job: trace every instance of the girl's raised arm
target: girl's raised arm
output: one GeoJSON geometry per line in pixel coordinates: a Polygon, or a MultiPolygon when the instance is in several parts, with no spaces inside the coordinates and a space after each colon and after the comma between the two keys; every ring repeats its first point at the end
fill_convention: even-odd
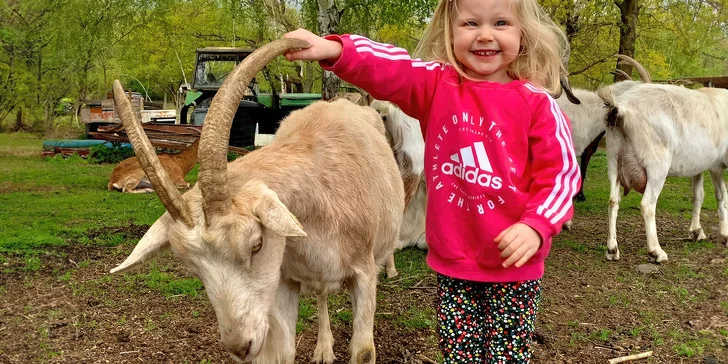
{"type": "Polygon", "coordinates": [[[443,73],[443,64],[436,62],[427,62],[417,59],[412,59],[405,49],[373,41],[364,37],[355,35],[331,35],[321,38],[305,30],[300,29],[283,36],[290,38],[298,38],[308,41],[312,46],[308,49],[291,52],[285,56],[289,59],[318,60],[323,68],[334,72],[342,79],[362,88],[376,99],[390,101],[397,105],[407,114],[424,123],[427,119],[437,83],[443,73]]]}

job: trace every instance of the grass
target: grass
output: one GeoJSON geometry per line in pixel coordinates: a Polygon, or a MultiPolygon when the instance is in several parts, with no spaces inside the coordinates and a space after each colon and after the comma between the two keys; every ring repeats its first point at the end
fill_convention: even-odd
{"type": "Polygon", "coordinates": [[[399,322],[409,329],[426,329],[428,328],[435,329],[435,312],[433,308],[429,307],[425,308],[411,307],[398,317],[399,322]]]}
{"type": "MultiPolygon", "coordinates": [[[[19,157],[26,157],[39,156],[42,148],[42,139],[41,139],[34,135],[25,133],[14,133],[10,134],[6,133],[0,133],[0,157],[14,156],[19,157]]],[[[4,168],[1,165],[0,168],[4,168]]]]}
{"type": "Polygon", "coordinates": [[[204,289],[201,281],[196,278],[181,278],[174,274],[163,272],[155,263],[151,263],[147,273],[128,274],[124,276],[130,292],[135,291],[137,287],[141,284],[152,290],[160,292],[167,298],[185,296],[195,298],[201,295],[204,296],[204,289]]]}
{"type": "MultiPolygon", "coordinates": [[[[725,353],[728,331],[725,325],[709,325],[702,314],[706,309],[725,323],[728,318],[728,298],[722,284],[728,276],[725,248],[711,240],[699,242],[685,241],[690,222],[691,188],[689,178],[669,178],[657,205],[658,232],[671,262],[660,266],[660,273],[647,275],[636,272],[634,266],[648,262],[639,207],[641,195],[632,193],[622,199],[617,228],[622,257],[619,262],[605,262],[606,217],[609,195],[604,151],[600,150],[592,159],[585,187],[587,202],[576,204],[575,231],[563,233],[556,238],[547,265],[546,288],[538,324],[549,337],[549,346],[576,358],[587,357],[594,344],[628,347],[637,340],[642,348],[656,349],[666,362],[699,357],[713,353],[725,353]],[[711,263],[713,258],[724,259],[723,263],[711,263]],[[698,322],[694,328],[685,322],[698,322]]],[[[92,165],[77,157],[40,159],[41,140],[28,134],[0,134],[0,273],[17,272],[23,274],[25,287],[33,287],[39,274],[50,269],[44,257],[62,255],[63,247],[82,245],[111,248],[123,255],[139,238],[122,231],[133,224],[144,227],[153,223],[165,210],[155,194],[133,195],[107,192],[106,184],[113,165],[92,165]]],[[[382,281],[378,289],[377,325],[393,325],[432,344],[427,357],[437,357],[432,285],[434,281],[432,272],[426,265],[424,252],[412,248],[395,254],[399,277],[382,281]],[[400,301],[390,301],[395,295],[400,301]]],[[[85,258],[69,268],[53,270],[54,283],[68,286],[74,296],[92,297],[111,307],[116,306],[106,297],[110,287],[134,294],[156,293],[168,300],[183,299],[206,300],[201,282],[167,267],[153,263],[140,270],[120,276],[107,276],[81,281],[77,278],[80,271],[97,268],[101,262],[85,258]]],[[[329,309],[333,329],[350,331],[353,319],[348,294],[341,293],[330,296],[329,309]]],[[[301,296],[297,334],[315,329],[316,301],[315,296],[301,296]]],[[[710,178],[706,175],[703,217],[716,221],[716,205],[710,178]]],[[[170,312],[169,317],[160,316],[160,322],[149,320],[142,325],[146,332],[161,332],[162,321],[174,319],[170,312]]],[[[96,322],[81,317],[77,324],[85,330],[97,330],[96,322]]],[[[59,352],[56,347],[46,346],[39,351],[48,359],[59,352]]],[[[194,318],[203,317],[201,308],[183,313],[194,318]]],[[[716,236],[712,223],[703,223],[706,234],[716,236]]],[[[116,325],[127,325],[131,317],[120,316],[116,325]]],[[[196,167],[187,178],[193,184],[197,178],[196,167]]],[[[4,283],[0,288],[0,298],[7,294],[4,283]]]]}
{"type": "MultiPolygon", "coordinates": [[[[109,176],[114,166],[90,164],[78,157],[41,159],[40,154],[42,140],[23,134],[0,134],[0,203],[3,207],[0,211],[0,254],[39,255],[56,246],[66,246],[71,242],[90,243],[85,237],[88,230],[100,228],[126,226],[130,224],[151,225],[165,210],[155,194],[132,194],[110,193],[106,190],[109,176]]],[[[196,167],[187,177],[193,182],[196,177],[196,167]]],[[[116,245],[130,241],[112,241],[106,245],[116,245]]]]}

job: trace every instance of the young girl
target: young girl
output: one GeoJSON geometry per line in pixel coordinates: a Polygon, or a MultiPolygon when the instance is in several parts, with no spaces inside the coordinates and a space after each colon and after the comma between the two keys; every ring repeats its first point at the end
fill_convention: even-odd
{"type": "Polygon", "coordinates": [[[541,291],[541,280],[553,237],[573,214],[572,197],[578,191],[580,176],[572,145],[569,123],[549,94],[559,92],[559,77],[562,71],[560,44],[565,44],[565,36],[533,0],[440,0],[430,24],[416,52],[428,61],[410,58],[406,50],[353,35],[319,37],[301,28],[284,36],[308,41],[312,48],[288,53],[287,59],[318,60],[323,67],[336,73],[343,79],[361,87],[375,98],[393,102],[409,115],[420,120],[426,145],[425,156],[428,199],[426,236],[429,247],[427,262],[438,274],[438,304],[439,344],[446,363],[520,363],[529,361],[536,313],[541,291]]]}

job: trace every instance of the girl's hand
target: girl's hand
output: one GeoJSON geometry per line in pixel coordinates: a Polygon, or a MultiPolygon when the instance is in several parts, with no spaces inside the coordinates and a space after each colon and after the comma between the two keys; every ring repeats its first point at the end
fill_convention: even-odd
{"type": "Polygon", "coordinates": [[[501,252],[501,258],[507,258],[503,265],[505,269],[514,263],[518,269],[522,266],[539,250],[541,243],[541,237],[534,229],[527,225],[522,223],[516,223],[500,233],[494,240],[501,252]]]}
{"type": "Polygon", "coordinates": [[[288,52],[284,56],[289,60],[307,60],[316,61],[325,60],[330,63],[335,63],[341,55],[342,51],[342,45],[338,42],[325,39],[316,35],[305,29],[297,29],[297,30],[284,34],[282,38],[294,38],[307,41],[312,46],[306,49],[288,52]]]}

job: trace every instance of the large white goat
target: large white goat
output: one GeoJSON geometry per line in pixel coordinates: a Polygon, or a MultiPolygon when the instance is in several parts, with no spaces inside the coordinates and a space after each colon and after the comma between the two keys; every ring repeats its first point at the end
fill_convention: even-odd
{"type": "Polygon", "coordinates": [[[350,290],[353,307],[353,331],[350,344],[351,363],[374,363],[376,359],[373,332],[378,269],[391,257],[396,246],[404,207],[403,184],[378,114],[372,108],[355,105],[348,101],[318,102],[291,114],[281,123],[274,142],[227,165],[226,154],[231,122],[245,87],[256,73],[273,58],[290,50],[308,47],[307,42],[287,38],[273,42],[251,54],[229,76],[212,102],[204,125],[199,148],[200,169],[198,183],[182,196],[161,167],[139,123],[134,121],[131,108],[118,81],[114,85],[116,103],[137,155],[167,210],[150,228],[127,259],[111,272],[123,272],[148,260],[160,250],[169,247],[191,272],[201,279],[216,314],[223,345],[235,360],[263,363],[294,363],[296,346],[295,335],[300,289],[319,292],[319,335],[313,362],[334,362],[333,339],[329,326],[326,295],[344,284],[350,290]]]}
{"type": "Polygon", "coordinates": [[[425,237],[425,219],[427,198],[424,171],[424,153],[425,145],[419,121],[407,115],[395,105],[385,101],[375,100],[369,105],[380,113],[382,118],[403,179],[405,194],[405,211],[399,237],[400,249],[412,246],[422,249],[428,249],[425,237]]]}
{"type": "Polygon", "coordinates": [[[718,204],[719,232],[722,242],[728,246],[728,203],[726,199],[726,186],[721,174],[728,164],[728,89],[705,88],[694,90],[674,85],[640,84],[620,94],[614,93],[609,86],[596,91],[609,108],[606,120],[607,134],[608,173],[610,184],[609,233],[606,258],[610,260],[619,260],[619,252],[616,236],[616,220],[619,207],[620,184],[625,188],[625,195],[631,188],[643,194],[641,209],[645,224],[649,255],[659,262],[664,262],[669,258],[659,245],[656,229],[655,215],[657,201],[667,176],[692,176],[693,194],[693,215],[690,231],[694,239],[703,239],[705,235],[699,221],[701,207],[704,197],[702,172],[706,170],[710,171],[718,204]]]}
{"type": "MultiPolygon", "coordinates": [[[[572,88],[572,92],[580,101],[579,105],[568,99],[566,95],[562,95],[556,99],[558,105],[571,122],[574,151],[580,158],[580,168],[582,184],[579,191],[575,197],[576,201],[585,201],[586,199],[583,193],[583,188],[588,164],[592,156],[596,151],[605,131],[604,120],[607,112],[603,101],[594,91],[576,88],[572,88]]],[[[616,57],[635,68],[639,75],[640,81],[632,81],[627,74],[617,70],[624,76],[625,80],[614,83],[612,87],[614,93],[619,94],[639,83],[651,83],[651,77],[640,63],[628,56],[617,53],[616,57]]]]}

